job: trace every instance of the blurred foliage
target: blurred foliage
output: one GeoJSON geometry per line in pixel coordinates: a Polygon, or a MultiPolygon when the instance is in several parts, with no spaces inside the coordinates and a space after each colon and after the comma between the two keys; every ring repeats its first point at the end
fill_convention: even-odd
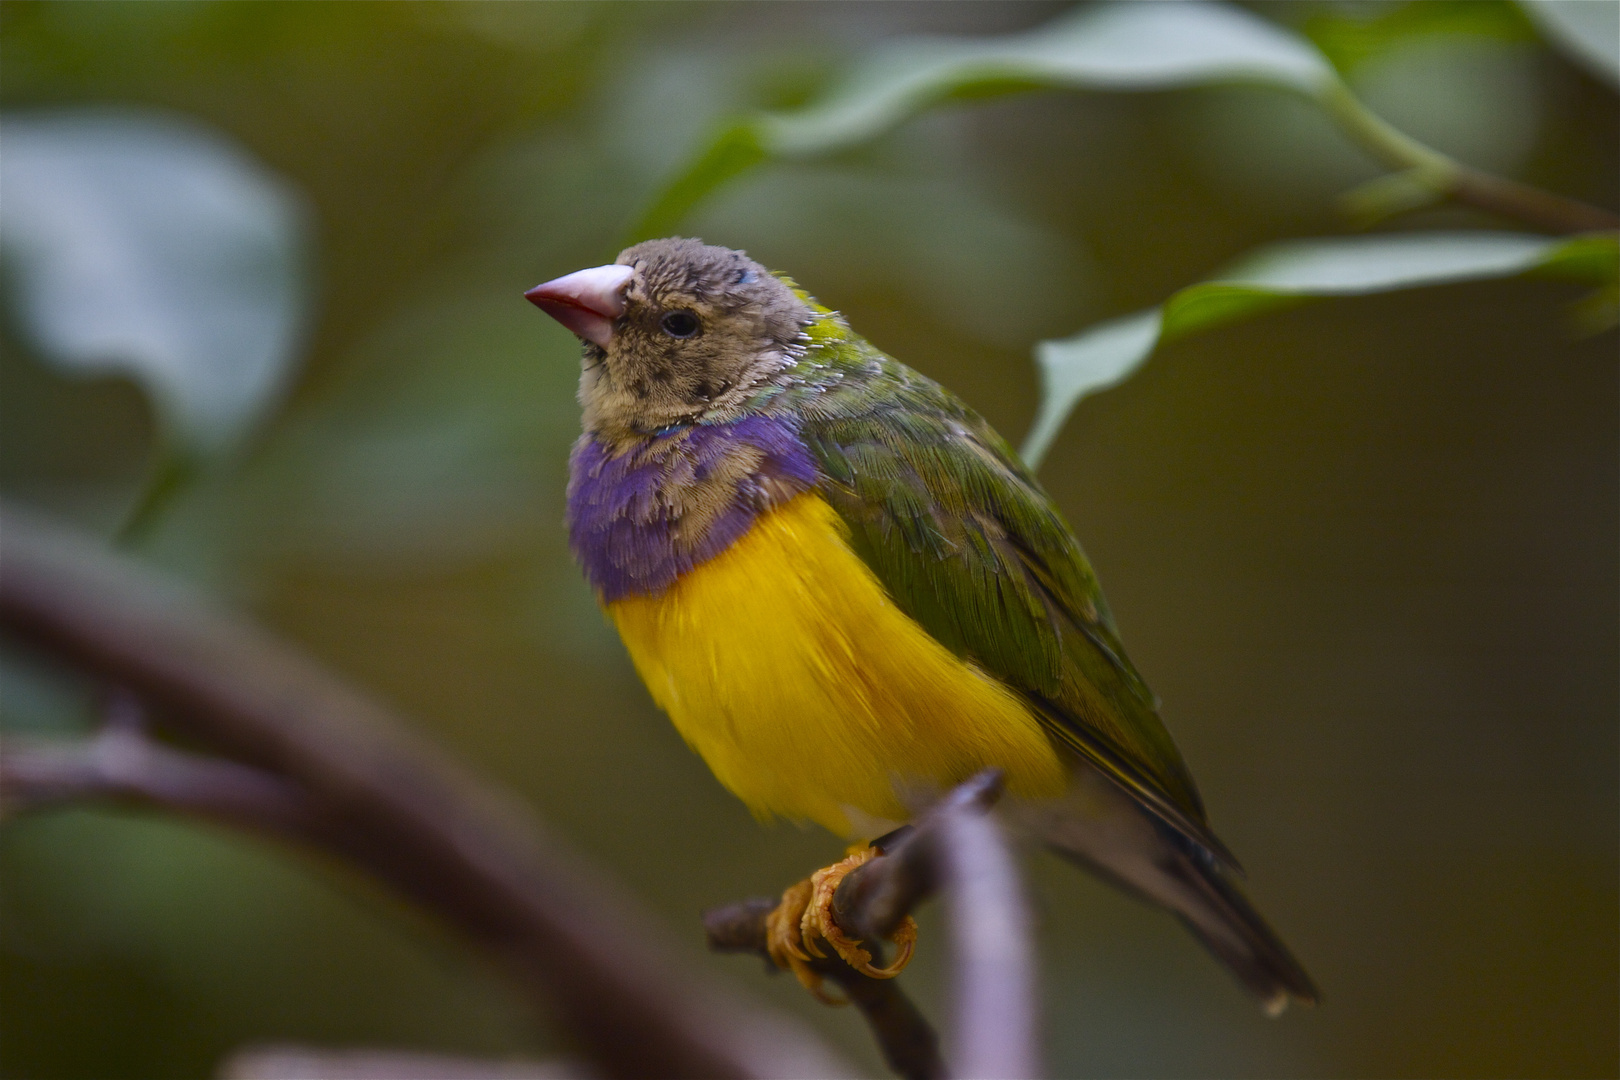
{"type": "Polygon", "coordinates": [[[38,355],[71,372],[125,371],[146,390],[171,429],[166,441],[211,451],[232,440],[272,402],[301,341],[302,234],[296,200],[245,157],[210,133],[162,116],[118,111],[67,110],[7,120],[0,176],[8,195],[0,212],[0,230],[20,318],[38,355]]]}
{"type": "MultiPolygon", "coordinates": [[[[511,786],[638,891],[705,964],[806,1016],[877,1071],[859,1023],[697,946],[700,907],[784,886],[838,851],[833,837],[752,823],[652,708],[568,558],[561,520],[566,451],[576,432],[577,343],[519,298],[534,281],[609,260],[646,209],[662,205],[670,228],[736,247],[794,276],[886,350],[948,384],[1015,438],[1037,411],[1034,343],[1199,295],[1218,268],[1263,245],[1346,232],[1334,197],[1381,172],[1307,96],[1255,84],[1039,95],[1022,75],[915,99],[875,131],[789,160],[759,138],[758,117],[812,116],[874,54],[983,49],[1093,17],[1055,4],[55,3],[0,1],[0,98],[10,127],[83,107],[160,111],[286,186],[308,210],[312,319],[288,387],[235,448],[179,482],[136,540],[143,553],[256,615],[413,716],[464,759],[511,786]]],[[[1613,331],[1571,343],[1566,308],[1583,290],[1544,279],[1451,284],[1280,310],[1275,292],[1364,292],[1370,286],[1305,288],[1275,262],[1240,310],[1270,316],[1140,345],[1131,380],[1080,402],[1042,472],[1097,563],[1136,659],[1158,692],[1222,832],[1255,873],[1254,892],[1328,993],[1324,1009],[1269,1024],[1173,924],[1056,862],[1035,860],[1055,1075],[1590,1076],[1617,1069],[1617,691],[1620,477],[1613,331]]],[[[9,822],[0,837],[0,1072],[13,1077],[200,1077],[243,1042],[288,1040],[501,1055],[553,1050],[482,961],[339,867],[184,823],[90,809],[9,822]]],[[[1257,4],[1249,21],[1385,120],[1443,154],[1613,208],[1619,181],[1614,83],[1537,34],[1543,15],[1500,2],[1346,2],[1257,4]]],[[[0,327],[0,489],[113,536],[169,460],[175,417],[143,395],[142,375],[66,370],[23,307],[0,327]]],[[[94,690],[37,658],[8,648],[0,710],[8,729],[67,732],[90,723],[94,690]]],[[[1394,243],[1509,224],[1452,207],[1402,217],[1394,243]]],[[[942,945],[937,932],[904,979],[936,1009],[942,945]]],[[[8,292],[25,287],[6,217],[8,292]]]]}
{"type": "Polygon", "coordinates": [[[1524,10],[1551,41],[1561,47],[1565,54],[1599,78],[1620,88],[1620,10],[1613,4],[1582,2],[1578,0],[1521,0],[1524,10]]]}
{"type": "MultiPolygon", "coordinates": [[[[1357,295],[1526,273],[1537,273],[1603,285],[1615,282],[1620,245],[1614,235],[1596,234],[1563,240],[1508,233],[1427,233],[1317,241],[1288,241],[1252,252],[1211,280],[1174,293],[1161,308],[1110,321],[1063,340],[1042,342],[1035,348],[1043,383],[1040,409],[1021,454],[1034,467],[1041,462],[1071,411],[1085,395],[1118,384],[1145,362],[1159,344],[1270,312],[1295,307],[1312,297],[1357,295]]],[[[1596,331],[1613,326],[1613,318],[1581,307],[1577,318],[1603,319],[1596,331]]]]}
{"type": "Polygon", "coordinates": [[[1341,74],[1351,74],[1365,62],[1386,56],[1392,51],[1423,44],[1426,39],[1480,38],[1507,43],[1532,43],[1537,36],[1520,7],[1512,4],[1480,3],[1475,0],[1434,0],[1420,4],[1367,5],[1359,9],[1342,5],[1318,5],[1303,13],[1299,29],[1325,54],[1341,74]]]}
{"type": "MultiPolygon", "coordinates": [[[[759,114],[729,123],[660,192],[631,235],[635,240],[666,234],[711,192],[771,157],[789,159],[830,153],[880,136],[914,114],[942,103],[1045,89],[1147,90],[1211,84],[1251,85],[1297,93],[1319,107],[1365,148],[1400,172],[1363,184],[1345,197],[1349,208],[1369,222],[1445,198],[1458,163],[1402,133],[1365,107],[1337,76],[1328,53],[1241,9],[1207,0],[1166,0],[1162,3],[1085,5],[1033,31],[996,38],[907,37],[870,51],[824,99],[796,112],[759,114]]],[[[1571,265],[1546,249],[1526,259],[1520,237],[1458,239],[1435,233],[1382,244],[1328,244],[1259,256],[1267,271],[1239,293],[1230,281],[1181,293],[1168,304],[1164,333],[1171,336],[1282,305],[1282,293],[1360,293],[1524,271],[1542,256],[1571,265]]],[[[1042,343],[1036,351],[1045,377],[1041,412],[1023,455],[1037,466],[1067,416],[1085,395],[1126,378],[1153,348],[1157,316],[1148,314],[1064,341],[1042,343]]],[[[1366,21],[1326,13],[1312,14],[1318,38],[1331,42],[1340,69],[1388,52],[1392,42],[1424,44],[1441,34],[1441,46],[1475,36],[1513,41],[1528,37],[1528,25],[1515,8],[1477,3],[1400,6],[1366,21]]],[[[1605,256],[1574,261],[1598,289],[1595,307],[1605,305],[1620,276],[1613,238],[1605,236],[1605,256]]],[[[1470,158],[1498,158],[1502,110],[1476,110],[1470,158]]],[[[1441,121],[1420,113],[1414,118],[1444,143],[1456,137],[1458,101],[1441,121]]],[[[1409,80],[1389,102],[1398,111],[1408,98],[1446,100],[1409,80]]],[[[1435,59],[1425,54],[1412,73],[1427,82],[1435,59]]],[[[1593,310],[1585,318],[1606,328],[1613,314],[1593,310]]],[[[1002,314],[1004,306],[981,294],[978,300],[1002,314]]],[[[1502,81],[1500,73],[1486,71],[1483,85],[1502,81]]],[[[802,199],[779,199],[777,205],[804,206],[802,199]]]]}

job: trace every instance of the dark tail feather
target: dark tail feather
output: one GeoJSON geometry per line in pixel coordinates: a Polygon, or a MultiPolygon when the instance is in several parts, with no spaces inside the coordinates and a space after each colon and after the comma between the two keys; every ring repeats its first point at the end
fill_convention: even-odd
{"type": "Polygon", "coordinates": [[[1315,1006],[1321,994],[1303,968],[1228,873],[1208,859],[1201,851],[1192,851],[1165,867],[1186,886],[1186,895],[1197,898],[1195,904],[1172,906],[1179,919],[1261,1002],[1268,1015],[1278,1016],[1292,999],[1315,1006]]]}
{"type": "Polygon", "coordinates": [[[1171,910],[1188,930],[1207,948],[1260,1003],[1267,1016],[1280,1016],[1291,999],[1313,1007],[1320,1002],[1320,992],[1303,968],[1238,887],[1214,867],[1199,871],[1188,859],[1163,868],[1178,887],[1173,890],[1145,887],[1124,877],[1086,854],[1058,845],[1050,845],[1054,853],[1082,867],[1142,901],[1171,910]]]}
{"type": "Polygon", "coordinates": [[[1234,878],[1205,849],[1142,810],[1123,792],[1094,772],[1077,769],[1075,790],[1068,799],[1008,808],[1055,851],[1136,896],[1174,912],[1188,928],[1260,1001],[1268,1014],[1277,1016],[1292,998],[1314,1006],[1321,996],[1309,976],[1249,901],[1234,878]]]}

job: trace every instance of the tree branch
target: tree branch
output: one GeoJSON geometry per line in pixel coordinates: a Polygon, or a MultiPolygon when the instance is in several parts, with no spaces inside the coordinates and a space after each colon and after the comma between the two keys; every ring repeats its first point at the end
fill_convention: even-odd
{"type": "Polygon", "coordinates": [[[595,1080],[596,1074],[577,1061],[528,1062],[466,1059],[433,1054],[369,1050],[336,1051],[298,1046],[254,1046],[233,1053],[220,1067],[218,1080],[595,1080]]]}
{"type": "Polygon", "coordinates": [[[906,916],[938,890],[942,882],[944,834],[949,820],[961,815],[978,816],[987,812],[1002,795],[1003,779],[999,770],[985,770],[952,790],[911,825],[879,841],[884,854],[851,872],[840,884],[834,896],[833,913],[837,923],[846,933],[864,940],[888,939],[906,916]]]}
{"type": "Polygon", "coordinates": [[[303,792],[279,777],[235,762],[181,752],[152,742],[142,733],[109,728],[92,739],[66,743],[7,738],[0,741],[0,810],[7,816],[70,801],[116,799],[188,813],[231,826],[300,841],[313,841],[321,832],[320,821],[303,792]]]}
{"type": "MultiPolygon", "coordinates": [[[[808,961],[812,970],[837,984],[865,1018],[889,1067],[906,1080],[941,1080],[948,1075],[940,1053],[938,1035],[894,980],[872,979],[858,972],[834,954],[826,958],[808,961]]],[[[764,958],[773,973],[767,947],[766,917],[777,907],[777,899],[757,897],[704,912],[703,920],[710,948],[718,952],[750,953],[764,958]]]]}
{"type": "Polygon", "coordinates": [[[37,799],[97,788],[311,842],[356,864],[450,922],[502,959],[543,1004],[561,1012],[566,1025],[606,1075],[716,1077],[847,1075],[851,1070],[799,1026],[730,996],[679,966],[626,897],[581,870],[514,800],[477,783],[375,702],[260,630],[212,610],[142,567],[8,505],[0,561],[0,627],[163,709],[166,724],[238,761],[206,761],[149,745],[132,754],[115,740],[54,757],[38,750],[6,751],[7,789],[20,782],[37,799]]]}
{"type": "Polygon", "coordinates": [[[1599,207],[1536,187],[1466,166],[1460,166],[1447,194],[1453,201],[1488,212],[1515,218],[1528,224],[1561,234],[1620,229],[1620,216],[1599,207]]]}
{"type": "MultiPolygon", "coordinates": [[[[953,994],[954,1076],[1027,1078],[1040,1075],[1036,983],[1028,913],[1016,864],[989,809],[1003,792],[1000,770],[986,770],[954,789],[908,827],[879,842],[883,853],[850,873],[836,891],[832,908],[835,922],[848,935],[866,941],[886,939],[908,914],[942,887],[946,894],[954,959],[953,994]]],[[[838,982],[864,1013],[890,1065],[904,1077],[932,1077],[947,1075],[932,1029],[889,981],[868,979],[835,958],[813,963],[814,970],[838,982]],[[875,995],[872,1009],[863,1001],[863,995],[875,995]]],[[[705,914],[712,949],[767,954],[764,918],[776,905],[775,900],[757,898],[705,914]]]]}

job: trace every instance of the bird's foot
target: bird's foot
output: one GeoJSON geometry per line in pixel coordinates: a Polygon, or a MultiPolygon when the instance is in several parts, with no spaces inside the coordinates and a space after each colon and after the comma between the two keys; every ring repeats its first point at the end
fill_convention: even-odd
{"type": "Polygon", "coordinates": [[[898,949],[894,960],[885,967],[874,967],[872,953],[862,946],[862,942],[845,934],[835,921],[832,909],[835,892],[845,877],[880,853],[876,847],[859,845],[842,861],[820,870],[786,890],[780,904],[767,919],[767,949],[776,966],[791,970],[802,984],[821,1001],[832,1006],[848,1003],[823,991],[823,976],[812,967],[812,959],[825,959],[828,955],[819,946],[824,943],[855,971],[870,978],[887,979],[899,975],[911,958],[916,938],[916,922],[908,915],[889,938],[898,949]]]}

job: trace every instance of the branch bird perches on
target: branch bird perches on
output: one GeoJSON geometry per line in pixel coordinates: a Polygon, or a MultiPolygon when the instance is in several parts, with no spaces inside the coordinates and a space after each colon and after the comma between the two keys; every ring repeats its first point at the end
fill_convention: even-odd
{"type": "MultiPolygon", "coordinates": [[[[679,965],[627,899],[585,871],[512,799],[467,775],[385,709],[270,635],[208,607],[129,559],[8,505],[0,557],[0,627],[11,639],[69,661],[107,687],[107,724],[91,739],[65,743],[8,738],[0,746],[0,809],[8,814],[86,799],[110,799],[179,812],[314,849],[368,872],[462,931],[501,961],[545,1013],[556,1012],[605,1076],[737,1077],[853,1075],[853,1069],[796,1024],[727,994],[679,965]],[[204,752],[177,749],[155,739],[146,722],[147,705],[204,752]]],[[[840,925],[855,936],[880,936],[943,885],[949,895],[955,955],[954,1076],[1037,1076],[1033,963],[1018,875],[988,808],[1000,794],[1000,777],[992,770],[959,786],[842,885],[834,907],[840,925]]],[[[890,1064],[907,1077],[947,1076],[933,1029],[893,983],[868,979],[834,959],[825,973],[861,1008],[890,1064]]],[[[747,901],[705,916],[712,947],[760,952],[768,901],[747,901]]]]}
{"type": "MultiPolygon", "coordinates": [[[[1002,775],[992,768],[955,787],[911,825],[878,842],[882,853],[849,874],[840,884],[833,901],[833,916],[847,936],[867,941],[886,940],[913,910],[942,888],[948,896],[950,933],[956,964],[952,1018],[954,1076],[1014,1078],[1040,1076],[1034,958],[1029,943],[1029,917],[1015,864],[990,810],[1002,793],[1002,775]]],[[[928,1080],[953,1074],[945,1065],[932,1029],[890,980],[866,977],[834,955],[810,962],[816,973],[835,982],[865,1016],[891,1068],[911,1080],[928,1080]]],[[[778,903],[774,898],[757,897],[704,913],[711,949],[752,953],[768,958],[766,918],[778,903]]]]}

